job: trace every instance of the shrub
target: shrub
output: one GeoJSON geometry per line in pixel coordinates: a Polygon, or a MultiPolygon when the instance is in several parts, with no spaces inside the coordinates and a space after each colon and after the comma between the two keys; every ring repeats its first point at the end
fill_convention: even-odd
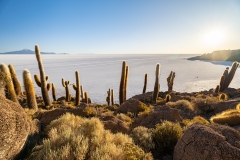
{"type": "Polygon", "coordinates": [[[239,102],[236,106],[236,109],[239,110],[240,110],[240,104],[239,102]]]}
{"type": "Polygon", "coordinates": [[[174,108],[180,109],[193,111],[194,109],[192,103],[187,100],[179,100],[175,102],[169,102],[165,104],[168,106],[174,108]]]}
{"type": "Polygon", "coordinates": [[[140,159],[147,160],[152,160],[153,158],[151,154],[145,154],[143,150],[134,144],[130,143],[126,143],[123,150],[127,160],[142,160],[140,159]]]}
{"type": "Polygon", "coordinates": [[[228,98],[227,94],[223,93],[222,93],[218,96],[219,100],[220,101],[224,101],[228,99],[228,98]]]}
{"type": "Polygon", "coordinates": [[[204,118],[200,116],[196,116],[191,120],[187,119],[183,120],[184,125],[188,127],[189,126],[193,124],[194,123],[199,123],[205,125],[209,125],[209,122],[204,118]]]}
{"type": "MultiPolygon", "coordinates": [[[[93,118],[89,119],[76,116],[67,113],[58,119],[53,121],[49,125],[46,130],[48,138],[43,141],[43,145],[37,146],[34,148],[29,158],[29,159],[44,160],[67,160],[82,160],[87,159],[92,160],[107,159],[111,159],[124,160],[128,158],[128,152],[125,150],[126,144],[130,144],[134,145],[132,139],[128,136],[121,133],[113,134],[108,130],[104,130],[103,125],[98,118],[93,118]]],[[[134,149],[139,152],[133,153],[132,152],[132,156],[142,159],[148,155],[144,153],[140,152],[141,150],[138,146],[134,146],[134,149]]]]}
{"type": "Polygon", "coordinates": [[[218,99],[215,97],[211,97],[207,96],[206,98],[202,98],[198,97],[199,98],[194,98],[192,101],[194,109],[197,114],[201,114],[206,113],[213,111],[216,107],[218,102],[218,99]]]}
{"type": "Polygon", "coordinates": [[[117,113],[116,117],[124,122],[129,126],[132,124],[133,120],[128,116],[122,113],[118,114],[117,113]]]}
{"type": "Polygon", "coordinates": [[[213,123],[226,124],[230,126],[233,126],[240,125],[240,110],[235,109],[232,109],[224,111],[221,113],[211,117],[210,120],[213,123]]]}
{"type": "Polygon", "coordinates": [[[179,123],[173,123],[168,121],[164,121],[161,123],[156,125],[156,128],[153,132],[153,138],[155,142],[156,148],[161,154],[172,154],[175,146],[178,140],[182,135],[182,129],[179,123]]]}
{"type": "Polygon", "coordinates": [[[154,149],[155,145],[153,141],[152,130],[142,126],[137,126],[139,127],[134,128],[131,134],[131,136],[133,139],[135,143],[136,144],[142,148],[145,152],[149,152],[150,150],[154,149]]]}

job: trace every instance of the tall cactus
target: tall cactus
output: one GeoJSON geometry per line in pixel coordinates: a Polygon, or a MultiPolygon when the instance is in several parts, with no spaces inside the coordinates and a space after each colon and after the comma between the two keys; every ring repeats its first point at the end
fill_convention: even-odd
{"type": "Polygon", "coordinates": [[[111,96],[110,98],[111,94],[110,91],[111,93],[110,89],[110,87],[108,91],[107,90],[107,95],[106,99],[108,106],[110,106],[110,102],[111,98],[111,96]]]}
{"type": "Polygon", "coordinates": [[[64,78],[62,78],[62,85],[65,89],[66,93],[66,101],[70,101],[71,99],[71,95],[69,91],[69,83],[71,82],[67,81],[64,81],[64,78]]]}
{"type": "Polygon", "coordinates": [[[54,83],[52,83],[52,96],[54,101],[56,101],[56,89],[54,85],[54,83]]]}
{"type": "Polygon", "coordinates": [[[8,66],[11,76],[14,86],[14,87],[16,94],[16,95],[20,95],[21,93],[21,85],[17,78],[17,76],[13,65],[11,64],[8,65],[8,66]]]}
{"type": "Polygon", "coordinates": [[[144,81],[143,93],[146,93],[147,83],[147,78],[148,76],[146,72],[145,76],[144,81]]]}
{"type": "Polygon", "coordinates": [[[88,98],[88,93],[86,91],[84,95],[85,95],[85,103],[88,104],[89,103],[88,98]]]}
{"type": "Polygon", "coordinates": [[[167,79],[168,91],[172,91],[174,82],[175,74],[175,72],[171,71],[167,79]]]}
{"type": "Polygon", "coordinates": [[[14,102],[18,102],[14,87],[11,76],[9,69],[3,62],[1,65],[0,63],[0,72],[5,75],[3,81],[5,82],[3,82],[5,86],[5,94],[6,98],[12,100],[14,102]]]}
{"type": "Polygon", "coordinates": [[[27,105],[29,109],[32,109],[37,110],[38,108],[38,107],[35,95],[34,86],[31,78],[31,74],[30,74],[29,70],[25,69],[23,72],[23,78],[24,86],[26,94],[27,100],[27,105]]]}
{"type": "Polygon", "coordinates": [[[35,49],[36,57],[38,63],[38,67],[40,72],[40,77],[41,81],[38,82],[41,82],[41,89],[42,95],[45,105],[46,106],[50,106],[51,104],[50,98],[47,90],[47,85],[46,78],[43,65],[42,62],[41,54],[40,53],[40,49],[38,45],[35,45],[35,49]]]}
{"type": "Polygon", "coordinates": [[[112,106],[114,106],[114,91],[115,90],[111,89],[111,98],[112,106]]]}
{"type": "Polygon", "coordinates": [[[157,101],[158,95],[160,88],[159,79],[160,69],[160,65],[161,64],[157,63],[156,68],[155,79],[155,83],[153,92],[152,101],[156,103],[157,101]]]}
{"type": "Polygon", "coordinates": [[[81,94],[80,94],[83,101],[84,97],[84,92],[82,84],[80,87],[81,94]]]}
{"type": "Polygon", "coordinates": [[[126,101],[127,84],[128,76],[128,71],[129,69],[126,63],[126,61],[123,61],[122,66],[122,71],[120,83],[119,94],[119,103],[121,104],[126,101]]]}
{"type": "Polygon", "coordinates": [[[73,88],[76,92],[75,103],[76,106],[80,104],[80,81],[78,71],[75,72],[76,80],[76,86],[74,83],[73,88]]]}

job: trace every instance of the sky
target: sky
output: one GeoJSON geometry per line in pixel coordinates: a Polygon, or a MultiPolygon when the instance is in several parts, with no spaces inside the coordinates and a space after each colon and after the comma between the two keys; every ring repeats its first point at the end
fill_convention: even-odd
{"type": "Polygon", "coordinates": [[[29,49],[34,50],[34,45],[38,44],[43,52],[70,53],[74,54],[81,53],[110,54],[158,54],[162,53],[166,54],[171,53],[209,53],[217,50],[240,49],[240,0],[155,0],[10,0],[0,0],[0,53],[25,49],[29,49]]]}

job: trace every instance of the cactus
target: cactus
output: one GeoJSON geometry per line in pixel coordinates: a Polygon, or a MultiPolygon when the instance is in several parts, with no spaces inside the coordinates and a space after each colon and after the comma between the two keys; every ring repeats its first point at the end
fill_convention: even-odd
{"type": "Polygon", "coordinates": [[[126,88],[127,86],[128,72],[129,69],[126,63],[126,61],[123,61],[122,66],[122,71],[120,84],[119,93],[119,103],[121,104],[126,101],[126,88]]]}
{"type": "Polygon", "coordinates": [[[168,93],[165,98],[165,101],[168,102],[170,101],[171,97],[170,93],[169,95],[168,93]]]}
{"type": "Polygon", "coordinates": [[[82,101],[84,98],[84,92],[82,84],[80,87],[81,95],[82,101]]]}
{"type": "Polygon", "coordinates": [[[223,101],[227,100],[228,96],[224,93],[222,93],[218,96],[219,100],[219,101],[223,101]]]}
{"type": "Polygon", "coordinates": [[[66,101],[70,101],[71,99],[71,95],[69,91],[69,83],[71,82],[67,81],[64,81],[64,78],[62,78],[62,85],[65,89],[66,93],[66,101]]]}
{"type": "Polygon", "coordinates": [[[89,93],[85,92],[85,103],[88,104],[88,94],[89,93]]]}
{"type": "Polygon", "coordinates": [[[11,74],[12,81],[14,85],[14,90],[15,88],[16,95],[20,95],[21,93],[21,85],[17,78],[17,76],[13,65],[11,64],[9,64],[8,67],[11,74]]]}
{"type": "Polygon", "coordinates": [[[76,80],[76,86],[74,83],[73,88],[76,92],[75,103],[76,106],[79,105],[80,101],[80,81],[78,71],[75,72],[76,80]]]}
{"type": "Polygon", "coordinates": [[[229,70],[228,66],[224,72],[222,78],[221,76],[220,85],[220,92],[224,91],[227,87],[228,88],[232,80],[239,65],[240,64],[236,61],[234,62],[233,63],[230,71],[227,70],[229,70]]]}
{"type": "Polygon", "coordinates": [[[111,95],[110,91],[110,87],[108,91],[107,90],[107,95],[106,100],[109,107],[110,105],[110,93],[111,95]]]}
{"type": "Polygon", "coordinates": [[[40,51],[40,49],[38,45],[35,45],[35,49],[36,57],[37,60],[40,73],[40,77],[41,81],[40,80],[37,82],[36,82],[39,86],[39,81],[41,85],[41,89],[43,100],[44,100],[45,106],[50,106],[51,104],[50,98],[47,90],[47,85],[46,78],[43,65],[42,62],[40,51]]]}
{"type": "Polygon", "coordinates": [[[114,91],[115,90],[111,89],[111,98],[112,106],[114,106],[114,91]]]}
{"type": "Polygon", "coordinates": [[[34,86],[31,78],[31,74],[30,74],[29,70],[25,69],[23,72],[23,78],[24,86],[26,94],[27,100],[27,105],[29,109],[32,109],[37,110],[38,108],[38,107],[35,95],[34,86]]]}
{"type": "Polygon", "coordinates": [[[155,82],[153,94],[152,99],[152,101],[156,103],[157,101],[158,95],[160,88],[159,79],[160,69],[160,65],[158,62],[156,66],[155,78],[155,82]]]}
{"type": "Polygon", "coordinates": [[[6,98],[12,100],[14,102],[18,102],[17,97],[15,92],[14,87],[11,76],[9,69],[3,62],[1,65],[0,63],[0,72],[2,72],[2,75],[5,75],[3,81],[3,83],[5,87],[5,94],[6,98]]]}
{"type": "Polygon", "coordinates": [[[56,89],[54,85],[54,83],[52,83],[52,96],[54,101],[56,101],[56,89]]]}
{"type": "Polygon", "coordinates": [[[219,86],[218,84],[214,91],[214,93],[219,93],[220,88],[220,84],[219,86]]]}
{"type": "Polygon", "coordinates": [[[145,75],[144,82],[143,93],[146,93],[147,81],[147,72],[145,75]]]}
{"type": "Polygon", "coordinates": [[[239,64],[236,60],[232,65],[230,72],[229,71],[228,76],[226,80],[226,84],[225,88],[228,88],[232,80],[239,65],[239,64]]]}
{"type": "Polygon", "coordinates": [[[176,73],[171,71],[167,79],[168,91],[172,91],[174,82],[175,74],[176,73]]]}

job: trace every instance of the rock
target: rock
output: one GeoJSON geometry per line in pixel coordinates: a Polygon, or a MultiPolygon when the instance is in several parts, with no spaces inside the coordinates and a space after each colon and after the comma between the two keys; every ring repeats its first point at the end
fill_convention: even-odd
{"type": "Polygon", "coordinates": [[[179,140],[174,149],[173,159],[176,160],[213,160],[235,160],[240,159],[240,134],[234,129],[230,127],[216,124],[208,126],[200,125],[202,124],[195,123],[188,128],[185,132],[183,136],[179,140]]]}
{"type": "Polygon", "coordinates": [[[104,128],[111,131],[113,133],[121,132],[127,134],[129,131],[129,127],[121,120],[113,116],[106,116],[104,117],[100,117],[100,119],[104,125],[104,128]]]}
{"type": "Polygon", "coordinates": [[[142,102],[137,100],[138,99],[131,98],[127,100],[122,104],[121,104],[117,110],[117,113],[124,113],[131,112],[135,114],[137,114],[137,113],[145,111],[148,107],[147,105],[142,102]]]}
{"type": "Polygon", "coordinates": [[[148,128],[155,128],[155,126],[158,122],[159,124],[161,120],[167,120],[173,122],[177,122],[182,121],[182,118],[179,113],[178,109],[172,108],[169,107],[165,105],[164,106],[158,105],[160,106],[155,106],[147,116],[145,115],[140,116],[136,118],[132,126],[134,128],[138,126],[144,126],[148,128]]]}
{"type": "Polygon", "coordinates": [[[0,132],[0,160],[5,159],[9,160],[10,159],[14,159],[24,147],[25,146],[25,142],[30,132],[30,127],[29,120],[23,109],[19,104],[6,99],[6,98],[0,94],[0,125],[1,123],[0,132]]]}

